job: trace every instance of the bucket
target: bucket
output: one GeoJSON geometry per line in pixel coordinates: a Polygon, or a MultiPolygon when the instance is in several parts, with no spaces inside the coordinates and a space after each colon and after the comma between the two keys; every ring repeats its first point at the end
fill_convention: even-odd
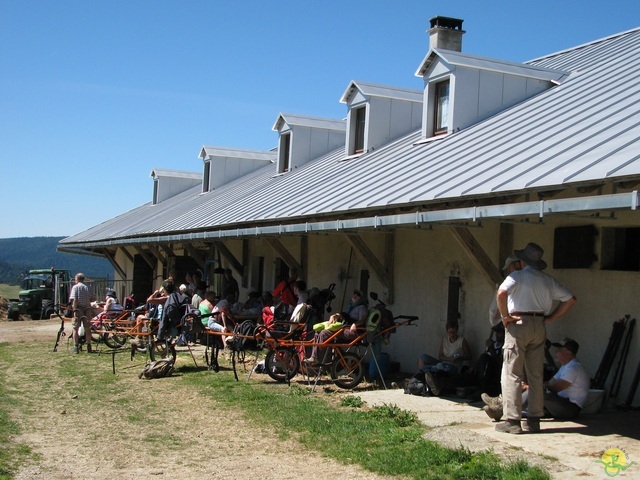
{"type": "Polygon", "coordinates": [[[587,398],[582,408],[581,413],[584,414],[595,414],[601,409],[603,401],[604,394],[604,390],[596,389],[590,389],[588,393],[587,398]]]}
{"type": "MultiPolygon", "coordinates": [[[[380,353],[377,358],[377,361],[383,378],[387,377],[389,372],[390,358],[389,353],[380,353]]],[[[372,359],[369,364],[369,376],[371,380],[375,380],[380,378],[376,364],[374,360],[372,359]]]]}

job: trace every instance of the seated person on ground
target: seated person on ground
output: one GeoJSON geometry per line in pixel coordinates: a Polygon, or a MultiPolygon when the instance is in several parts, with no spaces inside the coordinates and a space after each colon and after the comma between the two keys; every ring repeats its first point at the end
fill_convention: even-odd
{"type": "MultiPolygon", "coordinates": [[[[579,345],[574,339],[566,338],[560,343],[551,344],[556,348],[556,358],[561,365],[557,373],[545,384],[544,409],[546,416],[559,419],[572,419],[578,416],[587,398],[590,385],[590,375],[576,358],[579,345]]],[[[501,397],[482,397],[487,404],[484,409],[488,416],[496,420],[502,418],[503,410],[501,397]]],[[[527,406],[528,390],[527,385],[523,382],[523,391],[522,400],[524,417],[527,406]]]]}
{"type": "MultiPolygon", "coordinates": [[[[365,327],[368,314],[367,303],[359,290],[354,290],[350,303],[345,313],[331,315],[329,321],[328,327],[315,334],[315,338],[314,343],[324,343],[335,334],[336,330],[333,326],[337,323],[341,323],[344,327],[337,336],[335,340],[341,343],[349,343],[356,339],[362,332],[365,327]]],[[[309,364],[324,363],[330,363],[331,349],[313,346],[311,357],[304,360],[309,364]]]]}
{"type": "Polygon", "coordinates": [[[442,338],[437,359],[424,353],[419,359],[418,364],[418,371],[435,373],[439,372],[452,373],[450,374],[461,373],[464,362],[471,359],[470,349],[468,343],[464,337],[458,334],[458,326],[457,322],[447,322],[446,327],[446,336],[442,338]]]}

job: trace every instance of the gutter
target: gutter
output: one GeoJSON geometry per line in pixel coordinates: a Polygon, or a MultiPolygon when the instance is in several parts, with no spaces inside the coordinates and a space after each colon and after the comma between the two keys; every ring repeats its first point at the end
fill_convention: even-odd
{"type": "Polygon", "coordinates": [[[443,223],[478,222],[485,220],[496,220],[521,216],[537,216],[541,219],[548,215],[603,210],[629,209],[633,211],[637,210],[640,202],[638,189],[628,193],[559,199],[555,199],[485,206],[479,206],[391,215],[330,220],[318,222],[296,223],[214,230],[176,234],[157,235],[90,242],[80,242],[58,247],[58,251],[83,254],[96,254],[85,249],[103,247],[203,240],[215,240],[229,238],[249,238],[270,235],[276,235],[342,232],[364,229],[375,229],[389,227],[419,227],[423,225],[443,223]]]}

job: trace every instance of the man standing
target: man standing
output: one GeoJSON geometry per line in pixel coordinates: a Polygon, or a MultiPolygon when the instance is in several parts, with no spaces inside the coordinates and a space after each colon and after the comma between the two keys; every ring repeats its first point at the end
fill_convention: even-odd
{"type": "Polygon", "coordinates": [[[91,306],[91,293],[88,287],[84,284],[85,276],[82,272],[75,275],[75,284],[71,290],[69,299],[72,304],[73,311],[72,332],[72,336],[74,343],[74,353],[78,354],[80,350],[79,343],[79,329],[81,324],[84,324],[85,337],[88,353],[92,352],[91,341],[90,319],[93,317],[93,310],[91,306]]]}
{"type": "Polygon", "coordinates": [[[238,301],[239,293],[239,288],[238,284],[236,280],[233,276],[233,271],[229,268],[227,268],[224,273],[222,296],[224,298],[228,298],[229,296],[233,296],[231,303],[232,305],[238,301]]]}
{"type": "Polygon", "coordinates": [[[496,425],[496,431],[516,434],[521,433],[522,403],[522,381],[526,380],[529,386],[527,427],[530,432],[535,433],[540,431],[539,419],[544,414],[544,388],[543,384],[544,350],[546,339],[546,331],[545,322],[552,322],[566,314],[576,302],[575,296],[566,288],[549,275],[542,272],[546,267],[546,262],[542,258],[544,251],[540,246],[530,242],[525,248],[514,252],[521,262],[523,269],[511,273],[499,287],[497,295],[497,304],[505,330],[505,343],[503,349],[503,363],[501,383],[506,422],[496,425]],[[560,302],[554,310],[554,301],[560,302]]]}

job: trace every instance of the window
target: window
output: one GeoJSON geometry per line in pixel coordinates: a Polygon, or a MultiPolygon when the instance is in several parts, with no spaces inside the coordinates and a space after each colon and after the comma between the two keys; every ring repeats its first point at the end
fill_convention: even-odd
{"type": "Polygon", "coordinates": [[[601,251],[601,269],[606,270],[635,271],[640,271],[640,228],[636,227],[632,228],[602,228],[601,251]]]}
{"type": "Polygon", "coordinates": [[[449,120],[449,80],[446,80],[435,85],[434,119],[434,135],[447,133],[449,120]]]}
{"type": "Polygon", "coordinates": [[[209,191],[210,177],[210,173],[211,163],[207,160],[204,164],[203,186],[202,192],[205,193],[209,191]]]}
{"type": "Polygon", "coordinates": [[[154,179],[153,192],[153,205],[157,204],[158,202],[158,178],[154,179]]]}
{"type": "Polygon", "coordinates": [[[555,229],[554,234],[553,269],[567,268],[589,268],[595,259],[595,239],[597,232],[595,226],[589,225],[588,226],[566,227],[559,227],[555,229]]]}
{"type": "Polygon", "coordinates": [[[290,165],[291,133],[281,134],[280,140],[279,153],[279,167],[278,172],[283,173],[289,171],[290,165]]]}
{"type": "Polygon", "coordinates": [[[354,130],[353,154],[360,153],[364,151],[365,128],[366,122],[366,107],[362,107],[355,110],[355,121],[353,126],[354,130]]]}

